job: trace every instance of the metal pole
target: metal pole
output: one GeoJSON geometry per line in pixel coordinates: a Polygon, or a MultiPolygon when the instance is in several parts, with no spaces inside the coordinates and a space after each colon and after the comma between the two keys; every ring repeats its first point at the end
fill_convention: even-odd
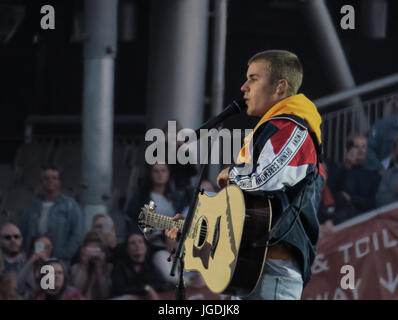
{"type": "MultiPolygon", "coordinates": [[[[322,52],[326,65],[329,66],[328,75],[332,80],[338,91],[352,88],[356,86],[355,82],[353,77],[347,60],[330,15],[328,9],[324,0],[305,0],[305,11],[309,16],[310,21],[314,27],[312,29],[316,35],[316,39],[322,52]]],[[[362,103],[359,96],[353,96],[347,102],[351,105],[355,105],[358,111],[357,116],[356,126],[355,130],[361,133],[367,131],[366,118],[362,108],[362,103]]]]}
{"type": "Polygon", "coordinates": [[[147,114],[149,128],[162,128],[166,125],[168,120],[177,120],[183,128],[195,129],[202,123],[203,115],[206,66],[207,48],[208,0],[152,0],[150,59],[148,83],[147,114]]]}
{"type": "Polygon", "coordinates": [[[362,12],[361,16],[362,22],[361,27],[363,35],[375,39],[382,39],[386,37],[387,30],[388,14],[388,0],[362,0],[361,3],[362,12]]]}
{"type": "MultiPolygon", "coordinates": [[[[212,68],[212,83],[211,112],[211,116],[214,116],[218,114],[223,110],[225,79],[225,55],[226,47],[227,25],[227,12],[228,0],[215,0],[214,19],[214,32],[213,45],[212,68]]],[[[220,164],[210,164],[209,169],[208,177],[214,183],[221,168],[220,164]]],[[[222,144],[218,144],[220,149],[222,144]]]]}
{"type": "Polygon", "coordinates": [[[397,84],[398,82],[398,73],[386,77],[368,82],[359,86],[330,95],[324,97],[316,100],[314,102],[319,110],[321,111],[327,107],[336,103],[343,101],[352,97],[368,93],[380,89],[397,84]]]}
{"type": "Polygon", "coordinates": [[[84,15],[86,38],[84,45],[84,84],[83,103],[82,182],[86,187],[82,193],[82,204],[85,217],[85,230],[89,229],[92,217],[99,213],[107,213],[106,202],[110,197],[112,184],[112,161],[113,139],[113,104],[114,82],[114,60],[116,55],[117,39],[117,13],[118,1],[100,0],[85,0],[85,10],[84,15]]]}

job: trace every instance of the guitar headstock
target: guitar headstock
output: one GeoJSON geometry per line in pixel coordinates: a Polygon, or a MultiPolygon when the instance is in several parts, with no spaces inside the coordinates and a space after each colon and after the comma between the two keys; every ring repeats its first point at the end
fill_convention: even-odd
{"type": "Polygon", "coordinates": [[[152,226],[150,226],[147,222],[148,214],[151,213],[155,213],[155,211],[156,205],[154,201],[150,201],[149,204],[145,204],[144,207],[141,208],[141,211],[138,218],[138,224],[143,233],[151,233],[153,230],[152,226]]]}

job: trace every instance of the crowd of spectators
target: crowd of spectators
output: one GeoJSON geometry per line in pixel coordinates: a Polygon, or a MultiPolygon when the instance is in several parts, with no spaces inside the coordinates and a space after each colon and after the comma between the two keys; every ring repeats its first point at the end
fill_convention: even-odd
{"type": "MultiPolygon", "coordinates": [[[[187,208],[190,199],[186,191],[176,188],[169,166],[165,164],[157,164],[146,167],[146,171],[139,183],[140,187],[129,201],[126,212],[126,240],[118,243],[113,221],[108,214],[101,212],[94,216],[89,227],[85,229],[83,214],[78,201],[62,193],[59,169],[49,166],[43,168],[40,175],[41,193],[32,200],[22,211],[17,221],[8,221],[1,224],[0,229],[0,299],[47,300],[63,300],[144,299],[159,299],[159,294],[168,291],[175,291],[177,278],[170,276],[172,249],[174,241],[167,240],[161,230],[154,230],[151,234],[145,235],[138,221],[139,210],[151,200],[156,202],[158,212],[171,217],[187,208]],[[52,283],[49,275],[53,276],[52,283]]],[[[187,285],[196,288],[205,288],[205,284],[198,272],[187,273],[187,285]]],[[[203,186],[212,186],[208,181],[204,181],[203,186]]],[[[186,174],[185,179],[190,177],[186,174]]]]}
{"type": "MultiPolygon", "coordinates": [[[[94,216],[89,227],[84,226],[83,213],[79,204],[75,199],[62,193],[59,171],[54,167],[43,167],[40,178],[42,192],[23,209],[18,220],[5,222],[0,227],[0,299],[57,300],[85,299],[90,300],[130,298],[135,299],[160,299],[162,292],[175,289],[178,278],[170,276],[171,260],[176,244],[165,237],[161,230],[153,229],[151,233],[144,235],[139,223],[140,209],[152,199],[157,204],[156,211],[170,217],[179,212],[183,214],[187,213],[192,194],[193,181],[198,173],[195,167],[159,164],[147,165],[135,191],[131,196],[125,210],[126,236],[124,241],[118,242],[113,221],[107,213],[101,212],[94,216]],[[53,282],[48,279],[48,272],[52,272],[53,282]]],[[[350,135],[345,148],[344,159],[340,164],[328,159],[322,163],[326,176],[318,216],[320,224],[320,236],[332,233],[334,226],[376,208],[398,201],[398,99],[390,101],[385,117],[375,123],[367,135],[350,135]]],[[[206,288],[202,277],[197,272],[185,272],[186,285],[198,288],[206,288]]],[[[204,180],[201,187],[208,192],[217,191],[211,182],[204,180]]]]}
{"type": "Polygon", "coordinates": [[[371,128],[368,134],[361,135],[357,134],[350,136],[345,147],[344,159],[342,163],[337,163],[328,159],[323,163],[327,177],[322,194],[321,203],[318,217],[320,222],[322,235],[331,233],[334,226],[369,211],[398,201],[398,98],[394,97],[387,105],[384,111],[384,117],[377,121],[371,128]]]}

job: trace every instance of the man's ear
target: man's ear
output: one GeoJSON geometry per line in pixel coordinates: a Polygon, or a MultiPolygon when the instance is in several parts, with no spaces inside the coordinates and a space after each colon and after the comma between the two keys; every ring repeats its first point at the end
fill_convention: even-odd
{"type": "Polygon", "coordinates": [[[288,87],[288,84],[286,79],[280,79],[278,82],[276,89],[276,93],[279,95],[285,95],[287,91],[288,87]]]}

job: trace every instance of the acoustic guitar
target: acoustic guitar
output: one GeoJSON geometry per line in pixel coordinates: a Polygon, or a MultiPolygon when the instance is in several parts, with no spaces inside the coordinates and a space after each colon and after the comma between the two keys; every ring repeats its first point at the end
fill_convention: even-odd
{"type": "MultiPolygon", "coordinates": [[[[184,259],[185,269],[198,271],[203,277],[208,288],[215,293],[221,293],[245,297],[250,294],[256,286],[262,273],[267,253],[267,248],[266,244],[259,246],[253,245],[264,238],[270,230],[272,219],[271,202],[263,197],[256,197],[244,192],[236,185],[230,185],[223,189],[213,196],[208,195],[202,190],[199,194],[194,210],[194,215],[184,243],[184,259]]],[[[176,225],[181,231],[184,226],[185,220],[173,221],[168,217],[155,212],[156,205],[151,201],[149,205],[145,205],[138,218],[141,228],[154,227],[161,229],[171,229],[176,225]]]]}

